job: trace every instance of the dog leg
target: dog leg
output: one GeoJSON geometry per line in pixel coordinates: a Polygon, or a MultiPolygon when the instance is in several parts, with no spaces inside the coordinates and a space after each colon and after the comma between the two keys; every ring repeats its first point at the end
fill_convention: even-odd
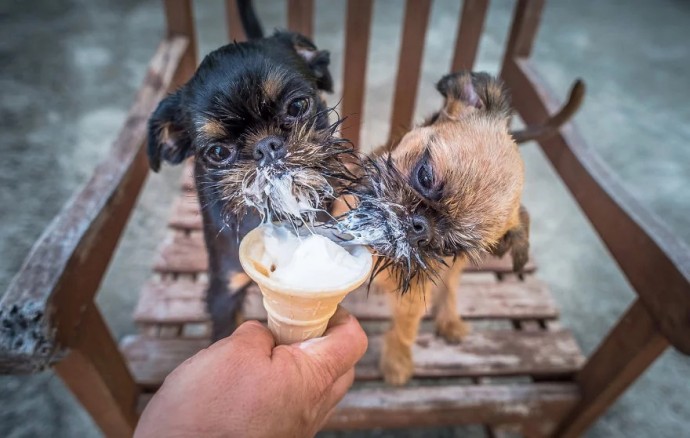
{"type": "Polygon", "coordinates": [[[520,206],[516,212],[515,217],[511,222],[510,226],[507,232],[492,250],[492,254],[501,257],[510,249],[513,262],[513,268],[514,272],[521,272],[528,261],[529,257],[529,236],[530,218],[525,206],[520,206]]]}
{"type": "MultiPolygon", "coordinates": [[[[438,282],[435,286],[433,292],[434,298],[435,322],[437,334],[442,337],[449,343],[455,344],[460,342],[471,330],[470,325],[462,320],[459,315],[457,309],[457,298],[458,288],[463,270],[466,263],[465,258],[458,258],[446,271],[442,282],[438,282]]],[[[449,264],[453,262],[450,259],[449,264]]]]}
{"type": "Polygon", "coordinates": [[[379,366],[387,383],[394,385],[403,385],[408,382],[413,373],[412,346],[417,337],[420,321],[426,310],[426,298],[429,294],[431,283],[427,281],[422,284],[412,287],[411,290],[401,296],[390,289],[387,292],[391,301],[393,312],[392,328],[385,334],[379,366]]]}
{"type": "Polygon", "coordinates": [[[241,322],[240,314],[247,288],[250,281],[242,269],[239,259],[239,242],[246,232],[257,226],[260,220],[257,216],[247,215],[238,225],[236,218],[231,218],[228,224],[222,221],[223,213],[213,194],[207,192],[209,185],[203,183],[197,184],[202,213],[205,240],[209,261],[209,268],[208,273],[209,283],[206,293],[206,306],[212,321],[212,333],[211,338],[213,342],[230,335],[241,322]]]}
{"type": "Polygon", "coordinates": [[[237,233],[229,230],[217,231],[211,227],[205,227],[206,244],[209,258],[209,283],[206,295],[207,310],[211,316],[212,328],[212,342],[230,335],[240,322],[238,318],[245,294],[245,288],[241,277],[246,277],[239,264],[237,252],[237,233]]]}

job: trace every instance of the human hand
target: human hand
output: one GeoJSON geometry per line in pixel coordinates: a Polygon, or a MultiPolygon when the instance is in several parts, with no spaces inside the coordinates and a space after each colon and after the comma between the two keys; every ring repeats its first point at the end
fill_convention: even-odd
{"type": "Polygon", "coordinates": [[[339,307],[323,337],[291,345],[277,346],[269,330],[256,321],[245,322],[229,337],[215,343],[178,366],[169,376],[145,409],[135,433],[135,437],[182,436],[301,437],[314,435],[323,425],[352,384],[354,377],[354,365],[363,355],[367,347],[367,338],[358,321],[345,310],[339,307]]]}

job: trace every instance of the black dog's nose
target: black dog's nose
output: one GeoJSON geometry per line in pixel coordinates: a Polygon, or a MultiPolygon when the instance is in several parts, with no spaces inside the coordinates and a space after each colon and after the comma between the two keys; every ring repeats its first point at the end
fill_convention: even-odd
{"type": "Polygon", "coordinates": [[[285,143],[280,137],[274,136],[268,136],[257,142],[254,147],[253,156],[260,166],[268,165],[279,159],[285,157],[286,153],[285,143]]]}
{"type": "Polygon", "coordinates": [[[429,244],[431,239],[431,227],[429,221],[422,215],[416,214],[410,217],[410,237],[411,242],[416,246],[425,246],[429,244]]]}

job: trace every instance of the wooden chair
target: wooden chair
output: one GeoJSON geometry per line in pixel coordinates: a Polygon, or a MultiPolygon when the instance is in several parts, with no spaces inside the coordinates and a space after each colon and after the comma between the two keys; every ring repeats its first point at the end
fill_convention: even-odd
{"type": "MultiPolygon", "coordinates": [[[[522,277],[510,274],[510,260],[489,259],[466,275],[458,311],[467,319],[495,321],[491,330],[476,322],[474,334],[459,346],[450,346],[425,332],[415,346],[415,384],[398,389],[383,385],[375,360],[380,344],[381,321],[390,315],[380,297],[354,292],[346,304],[364,322],[371,336],[370,351],[357,367],[357,382],[328,423],[327,429],[389,428],[474,423],[495,427],[512,425],[525,435],[578,436],[669,346],[690,354],[690,265],[687,248],[622,189],[572,127],[568,124],[557,135],[539,144],[593,225],[638,295],[590,358],[583,358],[571,334],[558,325],[558,312],[545,284],[533,277],[534,263],[522,277]]],[[[149,64],[149,71],[107,159],[99,166],[83,189],[72,198],[41,236],[0,303],[0,373],[27,373],[53,367],[107,436],[130,436],[145,402],[177,364],[208,343],[208,319],[202,303],[206,262],[201,236],[198,208],[194,201],[191,173],[188,169],[169,224],[170,238],[164,242],[150,282],[145,285],[134,316],[142,332],[126,338],[118,348],[93,300],[148,171],[144,143],[147,118],[165,93],[191,77],[198,60],[191,0],[165,0],[168,31],[149,64]]],[[[518,0],[500,76],[511,90],[515,108],[526,123],[538,123],[559,107],[529,59],[545,0],[518,0]]],[[[411,125],[421,65],[423,42],[432,0],[407,0],[391,127],[411,125]]],[[[342,114],[361,114],[373,0],[348,0],[342,114]]],[[[470,69],[473,64],[489,0],[464,0],[451,70],[470,69]]],[[[288,0],[288,27],[310,36],[313,25],[313,0],[288,0]]],[[[230,39],[244,39],[234,0],[226,0],[230,39]]],[[[251,286],[244,312],[246,318],[265,318],[255,287],[251,286]]],[[[342,135],[359,143],[359,123],[351,123],[342,135]]]]}

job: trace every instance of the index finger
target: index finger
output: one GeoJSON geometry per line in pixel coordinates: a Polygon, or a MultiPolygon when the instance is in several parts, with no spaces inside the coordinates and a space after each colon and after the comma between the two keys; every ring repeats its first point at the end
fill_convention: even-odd
{"type": "Polygon", "coordinates": [[[329,322],[329,326],[323,337],[308,340],[294,345],[321,365],[323,369],[327,370],[334,380],[340,377],[353,367],[364,354],[368,345],[367,336],[356,318],[340,306],[329,322]]]}

